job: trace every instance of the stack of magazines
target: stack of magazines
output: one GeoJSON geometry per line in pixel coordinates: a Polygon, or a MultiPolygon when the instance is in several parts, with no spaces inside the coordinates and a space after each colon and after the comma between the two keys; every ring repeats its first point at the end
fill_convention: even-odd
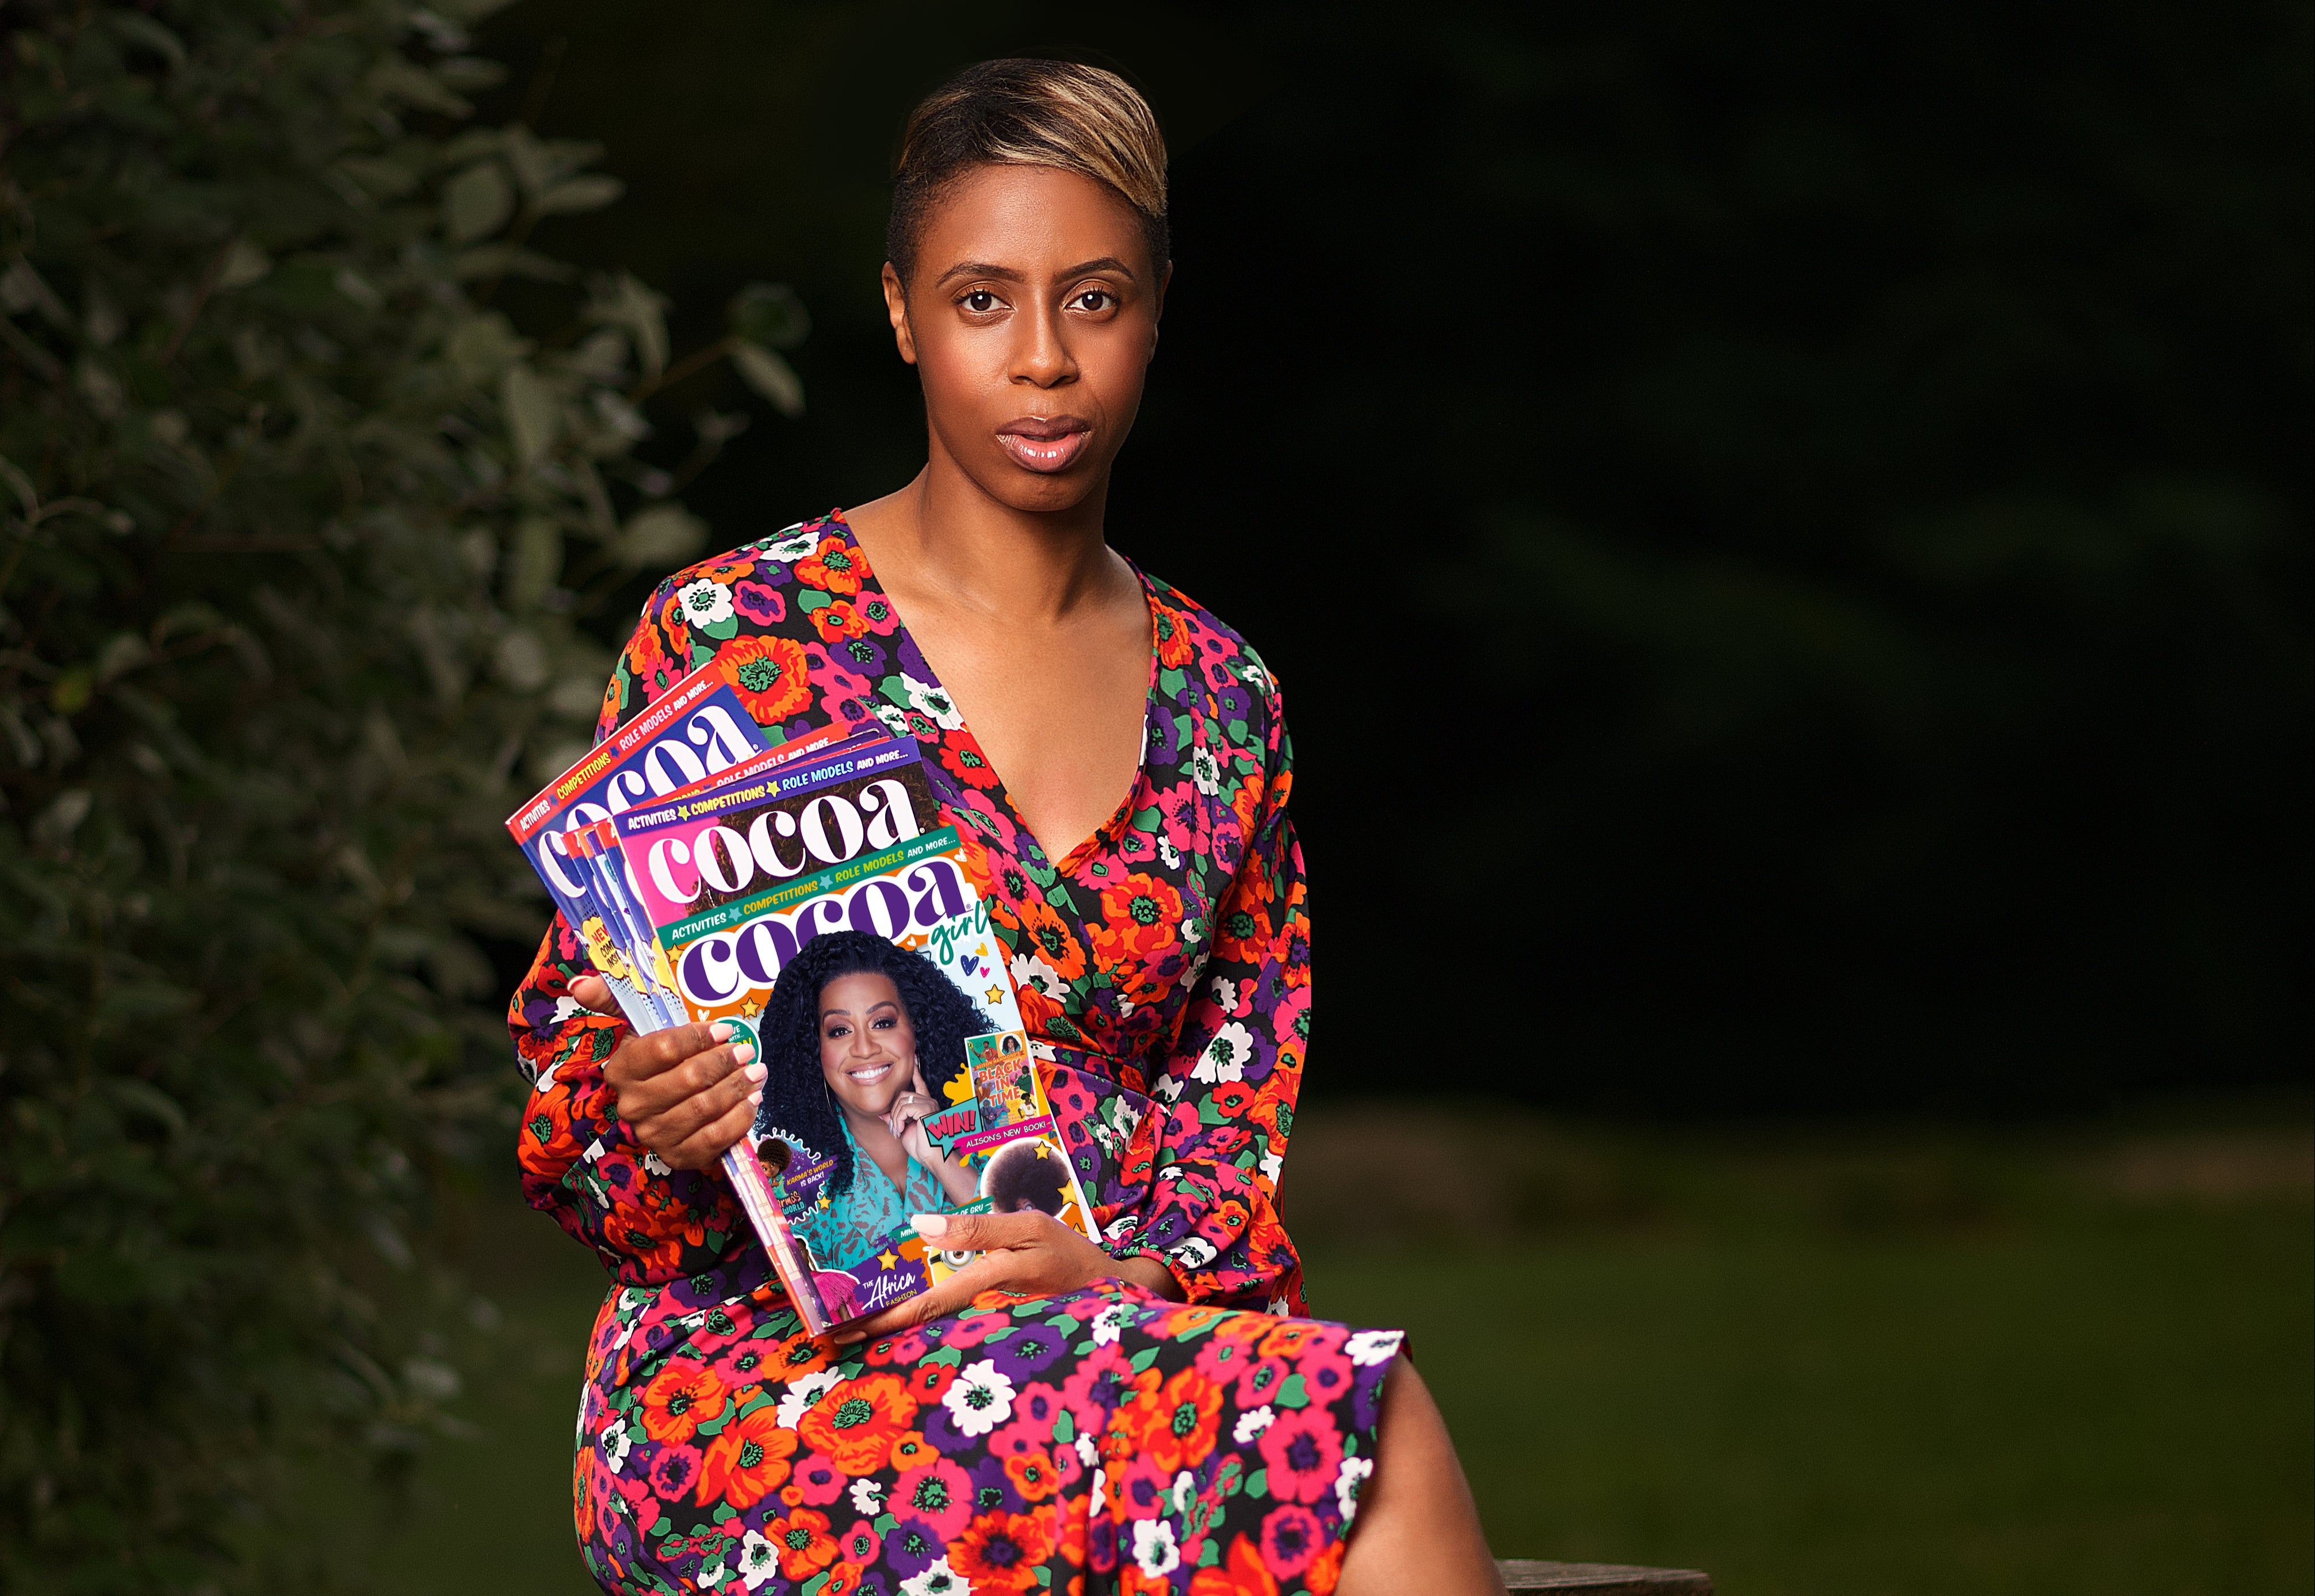
{"type": "Polygon", "coordinates": [[[815,1334],[909,1299],[971,1259],[928,1249],[907,1219],[912,1212],[1039,1210],[1099,1240],[1022,1030],[1016,992],[959,834],[942,820],[913,741],[876,728],[834,727],[774,744],[710,664],[680,680],[508,819],[508,829],[635,1032],[722,1021],[767,1064],[767,1077],[754,1128],[722,1160],[742,1206],[806,1327],[815,1334]]]}

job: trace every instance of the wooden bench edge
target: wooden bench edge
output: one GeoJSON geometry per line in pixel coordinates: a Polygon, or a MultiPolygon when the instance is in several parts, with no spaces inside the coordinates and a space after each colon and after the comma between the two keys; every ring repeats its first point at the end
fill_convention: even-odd
{"type": "Polygon", "coordinates": [[[1566,1596],[1711,1596],[1713,1587],[1709,1576],[1699,1571],[1659,1569],[1619,1565],[1576,1564],[1523,1559],[1499,1559],[1496,1566],[1508,1592],[1552,1592],[1566,1596]]]}

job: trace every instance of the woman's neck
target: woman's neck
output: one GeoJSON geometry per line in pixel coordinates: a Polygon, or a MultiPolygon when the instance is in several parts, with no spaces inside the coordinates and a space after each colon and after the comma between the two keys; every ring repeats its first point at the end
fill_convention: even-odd
{"type": "Polygon", "coordinates": [[[1113,601],[1130,575],[1104,541],[1104,478],[1076,505],[1051,511],[1021,510],[993,498],[937,448],[916,478],[897,492],[844,513],[883,586],[905,612],[936,607],[945,612],[1043,625],[1067,624],[1086,607],[1113,601]]]}

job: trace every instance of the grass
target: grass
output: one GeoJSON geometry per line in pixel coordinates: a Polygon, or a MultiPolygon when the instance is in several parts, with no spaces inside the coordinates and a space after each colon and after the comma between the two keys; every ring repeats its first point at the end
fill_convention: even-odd
{"type": "MultiPolygon", "coordinates": [[[[1706,1567],[1725,1594],[2302,1592],[2315,1589],[2315,1226],[2307,1130],[2087,1137],[1582,1134],[1503,1116],[1321,1106],[1305,1116],[1289,1167],[1290,1223],[1305,1243],[1313,1306],[1326,1317],[1410,1327],[1421,1367],[1449,1416],[1499,1554],[1706,1567]]],[[[446,1573],[506,1596],[591,1590],[572,1551],[565,1485],[581,1343],[599,1290],[594,1264],[544,1219],[510,1207],[482,1214],[473,1246],[504,1314],[495,1369],[472,1393],[478,1438],[444,1448],[420,1470],[409,1498],[381,1520],[326,1504],[311,1521],[360,1552],[381,1591],[431,1589],[446,1573]]]]}

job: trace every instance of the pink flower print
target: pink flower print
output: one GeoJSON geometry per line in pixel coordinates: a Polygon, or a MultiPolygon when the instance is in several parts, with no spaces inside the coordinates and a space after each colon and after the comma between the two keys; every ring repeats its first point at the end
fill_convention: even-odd
{"type": "Polygon", "coordinates": [[[1282,1359],[1273,1356],[1264,1356],[1246,1366],[1239,1377],[1232,1399],[1239,1408],[1248,1410],[1270,1404],[1291,1371],[1282,1359]]]}
{"type": "Polygon", "coordinates": [[[1342,1439],[1329,1410],[1308,1406],[1284,1412],[1260,1435],[1257,1444],[1266,1465],[1269,1494],[1286,1501],[1306,1503],[1319,1502],[1333,1490],[1343,1453],[1342,1439]]]}
{"type": "Polygon", "coordinates": [[[758,625],[770,626],[785,619],[786,612],[785,598],[775,588],[764,583],[743,579],[735,587],[732,593],[733,608],[741,616],[758,625]]]}
{"type": "Polygon", "coordinates": [[[832,703],[847,698],[867,701],[874,687],[868,679],[832,656],[824,643],[813,642],[804,644],[809,679],[820,690],[823,702],[832,703]]]}
{"type": "Polygon", "coordinates": [[[865,593],[855,602],[855,611],[860,618],[865,621],[870,631],[880,635],[891,635],[898,630],[900,623],[898,615],[890,599],[880,593],[871,594],[865,593]]]}
{"type": "Polygon", "coordinates": [[[1260,1535],[1262,1551],[1271,1574],[1289,1578],[1302,1573],[1328,1538],[1319,1520],[1305,1507],[1290,1503],[1276,1508],[1263,1520],[1260,1535]]]}
{"type": "Polygon", "coordinates": [[[955,1462],[943,1457],[924,1467],[905,1472],[894,1482],[889,1510],[904,1518],[913,1518],[932,1525],[945,1542],[958,1536],[971,1517],[974,1493],[971,1479],[955,1462]]]}
{"type": "Polygon", "coordinates": [[[826,1456],[814,1452],[794,1469],[794,1479],[803,1502],[816,1507],[829,1505],[845,1492],[848,1477],[826,1456]]]}

